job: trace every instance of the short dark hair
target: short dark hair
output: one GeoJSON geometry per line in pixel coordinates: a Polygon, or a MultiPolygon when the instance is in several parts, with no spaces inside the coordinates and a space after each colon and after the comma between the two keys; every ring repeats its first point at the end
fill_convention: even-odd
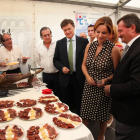
{"type": "Polygon", "coordinates": [[[70,23],[74,28],[75,26],[75,25],[73,21],[74,20],[68,19],[64,19],[61,23],[60,25],[61,27],[62,28],[66,26],[70,23]]]}
{"type": "Polygon", "coordinates": [[[136,26],[136,33],[140,33],[140,20],[138,16],[136,14],[132,13],[133,14],[128,14],[120,18],[117,22],[117,24],[119,24],[121,20],[122,21],[124,22],[124,26],[128,28],[133,24],[136,26]]]}
{"type": "Polygon", "coordinates": [[[4,37],[5,34],[6,36],[6,34],[10,36],[10,34],[6,33],[5,33],[2,35],[0,36],[1,38],[1,42],[5,42],[4,37]]]}
{"type": "Polygon", "coordinates": [[[89,27],[94,27],[94,24],[90,24],[90,25],[87,26],[89,27]]]}
{"type": "Polygon", "coordinates": [[[50,28],[48,27],[42,27],[40,30],[40,35],[42,38],[42,31],[49,29],[51,34],[52,34],[52,32],[50,28]]]}

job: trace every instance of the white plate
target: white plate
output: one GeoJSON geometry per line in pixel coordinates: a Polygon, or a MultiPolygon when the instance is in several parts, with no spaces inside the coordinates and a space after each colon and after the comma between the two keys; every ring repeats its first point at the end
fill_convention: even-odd
{"type": "MultiPolygon", "coordinates": [[[[17,111],[14,109],[11,109],[16,111],[16,116],[10,120],[8,121],[4,121],[0,122],[0,123],[7,122],[11,121],[17,117],[17,111]]],[[[1,111],[8,112],[8,109],[4,109],[1,111]]],[[[9,118],[10,116],[10,114],[8,113],[9,118]]],[[[1,121],[1,117],[0,119],[1,121]]],[[[0,110],[1,110],[1,109],[0,108],[0,110]]]]}
{"type": "Polygon", "coordinates": [[[15,65],[19,63],[18,61],[14,61],[16,62],[12,62],[5,64],[8,65],[15,65]]]}
{"type": "Polygon", "coordinates": [[[47,84],[40,81],[36,81],[32,82],[32,84],[34,87],[39,86],[39,87],[44,86],[48,85],[47,84]]]}
{"type": "MultiPolygon", "coordinates": [[[[57,96],[53,95],[44,95],[38,98],[38,102],[40,102],[41,103],[39,99],[42,97],[45,97],[53,96],[58,100],[56,101],[50,101],[48,97],[48,100],[44,100],[46,101],[46,103],[51,102],[55,102],[59,101],[59,98],[57,96]],[[47,102],[47,101],[48,101],[49,102],[47,102]]],[[[43,104],[45,104],[44,102],[43,104]]],[[[52,98],[53,98],[54,97],[52,97],[52,98]]],[[[42,101],[42,100],[41,99],[41,101],[42,101]]]]}
{"type": "MultiPolygon", "coordinates": [[[[22,99],[20,99],[20,100],[16,102],[15,103],[16,106],[20,108],[27,108],[27,106],[25,107],[21,107],[17,105],[17,102],[19,102],[23,104],[23,102],[21,102],[19,101],[22,100],[22,99]]],[[[35,99],[29,99],[32,100],[36,100],[36,104],[31,106],[28,107],[32,107],[36,105],[37,104],[37,100],[35,99]]],[[[23,99],[24,100],[25,100],[27,99],[23,99]]]]}
{"type": "Polygon", "coordinates": [[[0,109],[4,109],[13,107],[14,105],[14,101],[12,100],[0,100],[0,102],[3,101],[13,101],[13,106],[9,107],[3,108],[0,107],[0,109]]]}
{"type": "MultiPolygon", "coordinates": [[[[78,116],[80,118],[81,122],[80,121],[78,125],[76,125],[72,123],[69,123],[75,126],[73,127],[75,128],[63,128],[58,126],[53,122],[58,128],[69,130],[70,129],[74,129],[78,127],[82,124],[82,120],[81,117],[76,114],[72,113],[71,114],[65,113],[61,113],[64,114],[66,114],[74,116],[78,116]]],[[[61,114],[60,114],[55,118],[59,118],[59,117],[61,114]]],[[[78,121],[73,121],[76,122],[78,121]]],[[[70,120],[69,118],[68,120],[70,120]]],[[[64,120],[63,122],[65,122],[64,120]]],[[[67,123],[67,122],[66,121],[66,123],[67,123]]]]}
{"type": "MultiPolygon", "coordinates": [[[[59,133],[58,129],[55,127],[54,126],[52,123],[51,125],[47,123],[47,124],[55,129],[58,134],[56,138],[52,140],[57,140],[58,139],[59,133]]],[[[35,125],[35,127],[39,126],[40,128],[44,126],[46,124],[38,124],[40,125],[35,125]]],[[[44,127],[44,131],[47,136],[49,136],[48,132],[44,127]]],[[[40,136],[41,140],[42,138],[41,132],[40,130],[38,135],[40,136]]],[[[26,137],[27,137],[27,133],[26,132],[26,137]]],[[[30,130],[29,128],[28,130],[30,130]]],[[[27,139],[28,139],[29,138],[27,138],[27,139]]]]}
{"type": "MultiPolygon", "coordinates": [[[[18,116],[21,120],[30,121],[38,119],[42,117],[43,113],[43,111],[42,111],[42,115],[38,118],[30,119],[30,118],[26,120],[27,119],[20,118],[19,115],[20,111],[23,111],[28,108],[25,108],[23,109],[18,112],[18,116]]],[[[29,111],[28,116],[31,116],[31,113],[29,111]]],[[[32,109],[32,107],[27,107],[30,108],[32,109]]],[[[43,110],[41,108],[39,109],[43,110]]],[[[38,107],[37,106],[37,108],[38,108],[38,107]]]]}
{"type": "MultiPolygon", "coordinates": [[[[54,107],[58,107],[57,103],[61,103],[63,102],[50,102],[52,103],[48,103],[52,105],[53,103],[54,107]]],[[[61,113],[57,110],[55,110],[59,113],[52,113],[48,112],[44,109],[47,113],[52,114],[56,115],[54,114],[59,114],[61,113]]],[[[63,104],[67,106],[68,108],[68,110],[64,112],[67,112],[69,110],[69,106],[63,103],[63,104]]],[[[64,109],[64,107],[59,108],[62,109],[64,109]]],[[[46,104],[45,108],[47,106],[46,104]]],[[[63,111],[62,113],[64,113],[63,111]]]]}
{"type": "MultiPolygon", "coordinates": [[[[10,126],[11,128],[15,125],[13,124],[8,124],[10,125],[6,125],[0,126],[0,129],[5,129],[6,126],[10,126]]],[[[20,138],[17,139],[19,140],[23,137],[24,133],[24,130],[21,126],[17,125],[16,126],[22,130],[23,134],[20,138]]],[[[14,133],[12,136],[13,139],[14,135],[14,133]]],[[[6,134],[6,138],[8,137],[6,134]]],[[[8,132],[6,132],[7,135],[8,132]]]]}

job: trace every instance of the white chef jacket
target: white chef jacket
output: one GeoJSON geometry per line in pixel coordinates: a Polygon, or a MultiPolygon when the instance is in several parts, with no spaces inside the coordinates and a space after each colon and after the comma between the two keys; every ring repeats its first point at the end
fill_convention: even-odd
{"type": "MultiPolygon", "coordinates": [[[[19,47],[17,46],[12,46],[12,47],[11,51],[7,50],[4,46],[1,46],[0,49],[0,63],[5,61],[7,63],[13,62],[17,62],[19,57],[20,59],[22,56],[22,54],[19,47]]],[[[19,67],[19,64],[15,64],[17,65],[9,65],[5,67],[0,67],[0,71],[4,71],[11,70],[15,69],[19,67]]]]}

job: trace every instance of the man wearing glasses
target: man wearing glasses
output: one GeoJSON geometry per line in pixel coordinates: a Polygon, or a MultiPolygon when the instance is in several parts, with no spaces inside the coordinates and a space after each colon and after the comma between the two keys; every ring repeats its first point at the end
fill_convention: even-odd
{"type": "MultiPolygon", "coordinates": [[[[19,67],[19,66],[18,62],[17,64],[13,62],[17,62],[18,59],[22,57],[22,54],[19,47],[15,46],[13,46],[12,39],[10,35],[8,34],[3,34],[1,37],[1,41],[3,45],[2,47],[1,45],[0,52],[0,71],[6,72],[7,74],[16,73],[21,73],[21,71],[19,67]],[[9,62],[9,66],[8,64],[9,62]]],[[[27,59],[25,59],[24,58],[23,63],[26,63],[27,59]]]]}

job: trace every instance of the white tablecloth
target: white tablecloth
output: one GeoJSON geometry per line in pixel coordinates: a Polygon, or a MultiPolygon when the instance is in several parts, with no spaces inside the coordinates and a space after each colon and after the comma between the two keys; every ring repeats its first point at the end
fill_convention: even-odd
{"type": "MultiPolygon", "coordinates": [[[[91,132],[90,131],[83,123],[78,127],[74,129],[68,130],[56,127],[53,123],[52,118],[56,116],[48,113],[44,110],[45,105],[40,103],[37,103],[36,106],[37,107],[41,108],[43,112],[43,116],[41,118],[34,120],[30,121],[26,121],[22,120],[18,117],[17,117],[11,121],[7,122],[0,123],[0,126],[5,125],[12,124],[21,125],[19,126],[23,127],[25,133],[22,139],[22,140],[26,140],[26,133],[30,126],[41,124],[46,124],[44,123],[52,124],[59,131],[59,135],[57,140],[94,140],[94,139],[91,132]]],[[[42,93],[42,89],[39,90],[41,91],[36,91],[36,89],[32,88],[27,88],[29,89],[13,90],[9,91],[9,93],[15,95],[13,96],[4,98],[0,98],[0,100],[4,100],[11,99],[9,100],[19,101],[19,99],[27,99],[25,98],[31,99],[35,99],[37,100],[40,96],[44,95],[42,93]]],[[[11,108],[15,109],[17,111],[21,110],[22,109],[15,106],[11,108]]],[[[71,113],[69,110],[67,113],[71,113]]]]}

